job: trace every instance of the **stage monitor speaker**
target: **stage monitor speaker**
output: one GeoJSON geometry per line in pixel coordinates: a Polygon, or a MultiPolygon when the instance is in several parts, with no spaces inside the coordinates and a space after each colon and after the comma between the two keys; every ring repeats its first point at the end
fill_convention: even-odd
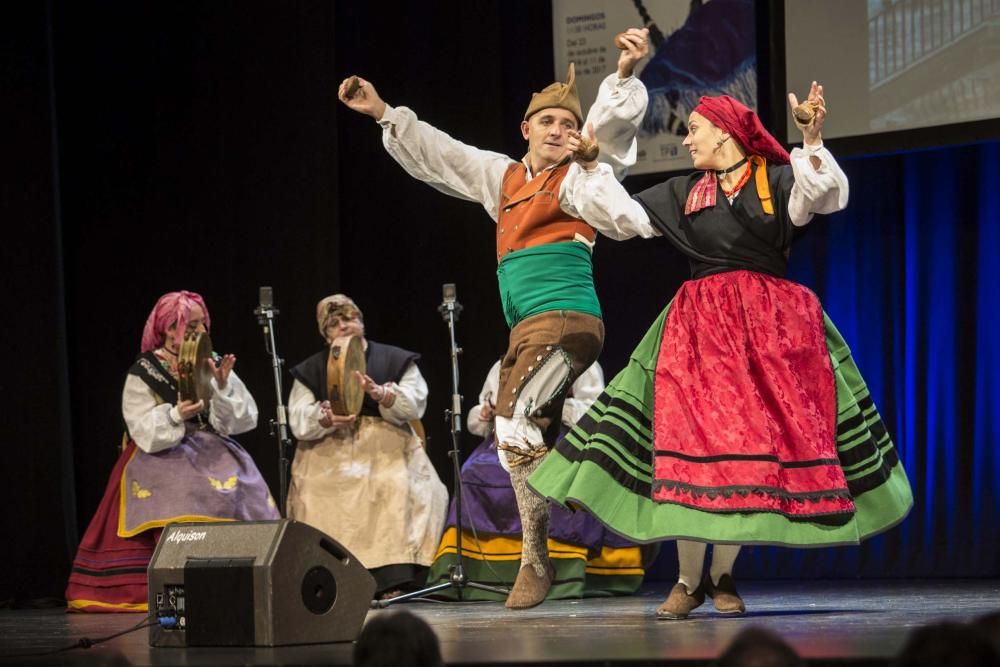
{"type": "Polygon", "coordinates": [[[169,524],[163,532],[148,568],[149,608],[157,622],[150,626],[149,643],[154,647],[217,646],[264,646],[349,641],[358,637],[375,590],[375,580],[350,552],[329,536],[306,524],[287,519],[274,521],[169,524]]]}

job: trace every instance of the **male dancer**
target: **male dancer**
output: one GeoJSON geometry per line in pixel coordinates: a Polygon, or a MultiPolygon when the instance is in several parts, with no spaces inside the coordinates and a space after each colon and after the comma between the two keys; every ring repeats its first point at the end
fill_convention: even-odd
{"type": "MultiPolygon", "coordinates": [[[[597,234],[574,206],[574,186],[582,168],[572,158],[581,148],[582,113],[571,63],[566,83],[555,83],[532,95],[520,127],[529,151],[521,161],[464,144],[419,120],[411,109],[386,105],[369,81],[346,79],[337,96],[350,108],[375,118],[383,129],[383,142],[390,155],[412,176],[449,195],[481,203],[497,224],[497,273],[506,320],[511,329],[508,349],[502,361],[496,408],[496,434],[501,462],[510,474],[523,527],[522,565],[506,604],[508,608],[529,608],[543,602],[554,577],[547,550],[549,514],[548,503],[526,487],[526,480],[556,442],[565,395],[577,377],[597,359],[603,344],[604,329],[592,274],[592,250],[597,234]]],[[[620,178],[636,158],[635,134],[645,112],[648,97],[644,86],[633,74],[636,64],[648,54],[647,29],[630,29],[623,37],[617,73],[605,78],[587,122],[601,146],[601,160],[610,164],[620,178]]]]}

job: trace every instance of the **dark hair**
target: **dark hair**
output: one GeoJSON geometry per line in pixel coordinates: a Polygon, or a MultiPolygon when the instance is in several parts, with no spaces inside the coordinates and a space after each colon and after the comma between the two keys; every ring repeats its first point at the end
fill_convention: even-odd
{"type": "Polygon", "coordinates": [[[940,622],[915,629],[909,636],[901,651],[893,664],[901,667],[908,666],[914,667],[948,665],[956,667],[977,667],[981,665],[997,664],[998,657],[985,633],[978,628],[970,625],[953,622],[940,622]]]}
{"type": "Polygon", "coordinates": [[[986,640],[990,642],[995,652],[1000,656],[1000,611],[995,611],[972,621],[972,626],[982,634],[986,640]]]}
{"type": "Polygon", "coordinates": [[[730,645],[714,664],[718,667],[797,667],[804,664],[794,649],[777,635],[765,629],[751,627],[739,633],[730,645]]]}
{"type": "Polygon", "coordinates": [[[408,611],[404,611],[379,613],[366,623],[360,634],[354,647],[353,664],[357,667],[439,667],[443,666],[438,640],[433,630],[427,622],[408,611]]]}

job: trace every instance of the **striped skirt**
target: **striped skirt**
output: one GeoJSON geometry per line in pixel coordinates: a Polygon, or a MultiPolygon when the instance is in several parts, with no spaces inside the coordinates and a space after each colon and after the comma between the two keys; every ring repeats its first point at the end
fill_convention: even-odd
{"type": "MultiPolygon", "coordinates": [[[[491,437],[483,441],[468,457],[462,467],[463,494],[462,547],[464,571],[470,581],[496,586],[511,586],[519,571],[522,543],[521,526],[510,476],[500,465],[494,441],[491,437]]],[[[627,595],[636,592],[644,575],[644,555],[647,563],[655,553],[613,534],[594,518],[582,512],[572,513],[561,507],[552,506],[548,548],[555,571],[555,577],[547,599],[557,599],[627,595]]],[[[429,584],[437,584],[449,580],[449,569],[457,560],[456,505],[452,500],[445,529],[429,575],[429,584]]],[[[503,600],[504,596],[468,587],[462,594],[463,600],[503,600]]],[[[446,589],[438,594],[448,598],[456,597],[453,589],[446,589]]]]}
{"type": "MultiPolygon", "coordinates": [[[[732,317],[697,304],[698,314],[679,311],[693,302],[684,291],[718,283],[718,295],[739,293],[747,274],[762,289],[801,289],[796,284],[741,271],[688,282],[655,322],[622,370],[581,420],[554,449],[528,482],[537,492],[567,507],[585,509],[614,531],[639,543],[682,538],[715,543],[820,546],[856,544],[901,522],[913,505],[909,483],[893,444],[844,340],[816,301],[815,325],[830,362],[821,364],[831,382],[828,427],[816,416],[814,428],[803,428],[804,437],[789,436],[792,422],[806,419],[786,400],[775,400],[775,387],[751,376],[760,373],[760,359],[770,358],[773,367],[788,368],[784,386],[808,387],[811,379],[794,377],[803,355],[783,349],[753,350],[754,331],[724,330],[777,300],[766,294],[759,305],[741,297],[734,300],[747,311],[732,317]],[[708,324],[706,336],[723,335],[735,342],[736,355],[749,348],[749,377],[734,377],[723,364],[710,367],[683,359],[667,370],[661,357],[670,350],[677,327],[670,320],[671,308],[678,308],[673,317],[721,318],[715,328],[708,324]],[[747,391],[764,396],[768,402],[731,410],[738,393],[724,391],[730,381],[747,391]],[[689,389],[698,383],[677,380],[677,374],[701,373],[710,386],[699,395],[689,389]],[[744,418],[778,426],[765,438],[744,425],[744,418]],[[731,417],[700,419],[713,397],[731,417]],[[819,433],[833,442],[810,442],[808,437],[819,433]],[[817,467],[811,476],[801,476],[802,468],[817,467]],[[764,419],[752,413],[755,409],[769,411],[764,419]],[[690,422],[687,426],[675,424],[678,418],[690,422]]],[[[700,355],[702,341],[686,341],[684,346],[700,355]]],[[[810,374],[818,367],[811,358],[810,374]]]]}

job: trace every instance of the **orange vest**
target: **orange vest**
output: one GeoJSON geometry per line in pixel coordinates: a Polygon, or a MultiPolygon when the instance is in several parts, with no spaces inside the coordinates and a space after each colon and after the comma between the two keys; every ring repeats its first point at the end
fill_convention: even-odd
{"type": "Polygon", "coordinates": [[[526,181],[527,169],[523,163],[517,162],[509,166],[503,177],[497,223],[497,257],[498,263],[508,253],[530,247],[549,243],[573,241],[578,234],[593,243],[596,237],[596,231],[583,221],[571,216],[561,209],[559,202],[559,190],[571,163],[540,172],[530,181],[526,181]]]}

